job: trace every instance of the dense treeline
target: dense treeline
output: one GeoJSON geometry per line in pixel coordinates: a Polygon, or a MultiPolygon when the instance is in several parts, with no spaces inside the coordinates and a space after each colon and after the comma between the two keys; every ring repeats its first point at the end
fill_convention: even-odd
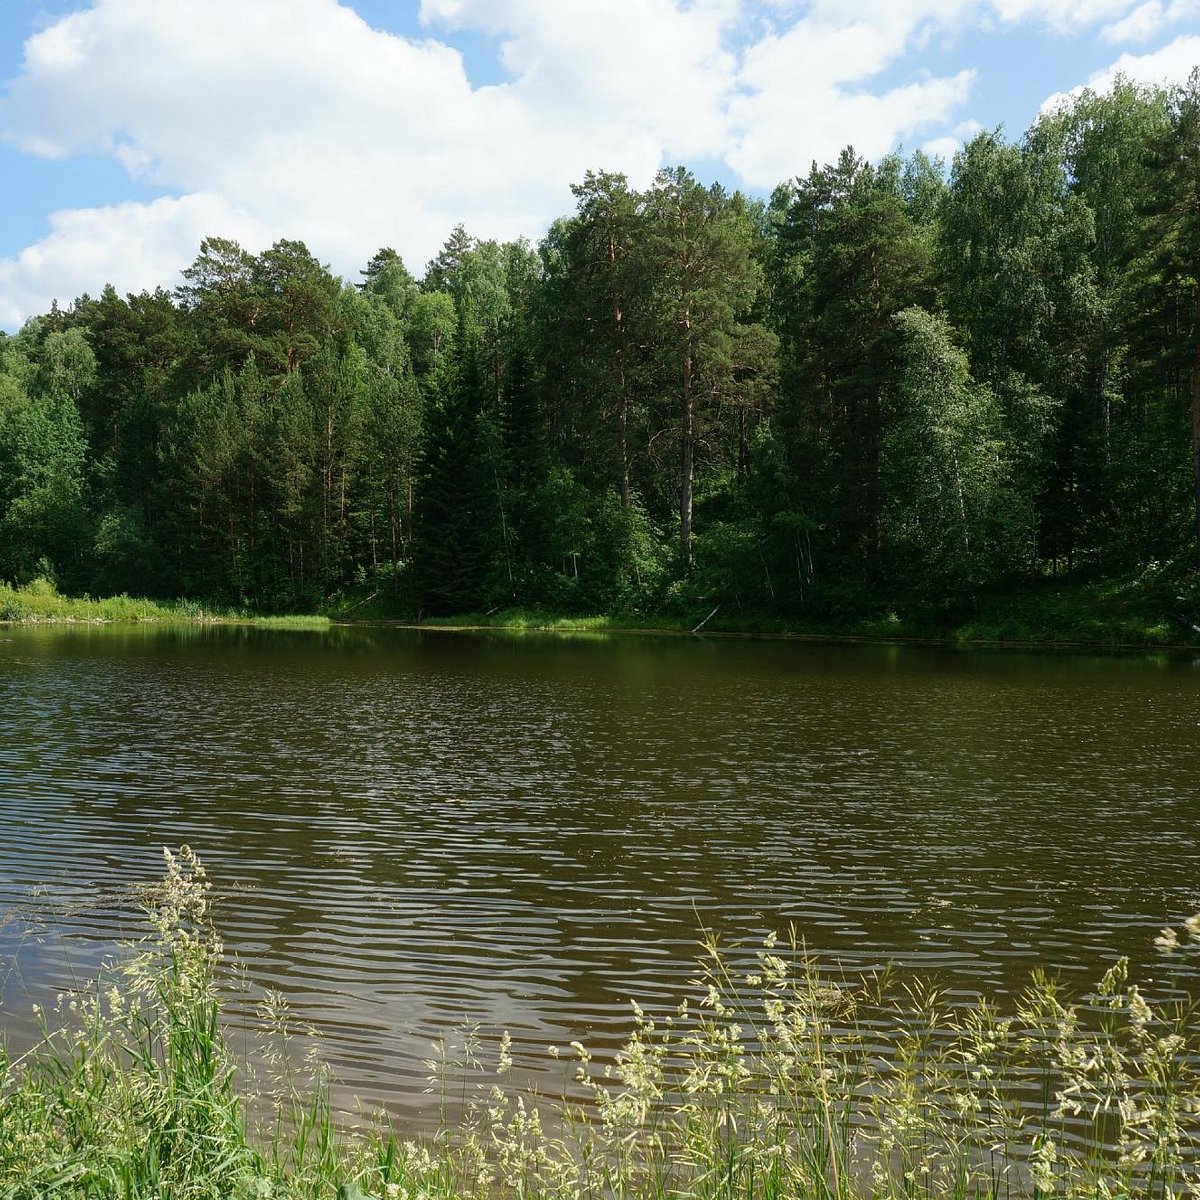
{"type": "Polygon", "coordinates": [[[667,170],[643,193],[618,175],[591,174],[575,188],[576,212],[552,227],[540,246],[475,240],[459,226],[418,281],[391,249],[380,250],[353,287],[333,278],[298,241],[282,241],[256,256],[219,237],[206,240],[177,292],[83,298],[0,339],[0,579],[50,574],[66,588],[196,596],[266,609],[302,609],[354,584],[391,592],[416,613],[456,612],[516,603],[573,611],[660,609],[703,603],[786,615],[971,608],[980,592],[1051,574],[1112,576],[1196,560],[1200,464],[1200,74],[1170,93],[1123,83],[1040,119],[1019,143],[982,132],[945,169],[920,154],[868,164],[851,152],[778,188],[766,205],[667,170]]]}

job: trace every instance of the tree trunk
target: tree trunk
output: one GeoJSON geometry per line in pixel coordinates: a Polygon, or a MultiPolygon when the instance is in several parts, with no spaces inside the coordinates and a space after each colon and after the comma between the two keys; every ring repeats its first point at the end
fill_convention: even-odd
{"type": "Polygon", "coordinates": [[[684,570],[690,568],[692,557],[692,526],[694,447],[694,409],[692,389],[693,359],[690,348],[685,353],[683,361],[681,430],[682,438],[680,505],[681,528],[681,554],[684,570]]]}
{"type": "MultiPolygon", "coordinates": [[[[1196,570],[1200,574],[1200,329],[1193,333],[1194,340],[1191,385],[1192,447],[1194,482],[1194,498],[1196,543],[1194,549],[1196,570]]],[[[1197,284],[1195,295],[1195,307],[1196,319],[1200,322],[1200,284],[1197,284]]]]}
{"type": "Polygon", "coordinates": [[[972,557],[970,536],[961,471],[956,447],[951,446],[952,463],[954,468],[961,537],[972,612],[978,612],[978,601],[975,584],[972,557]]]}
{"type": "Polygon", "coordinates": [[[622,367],[618,411],[618,433],[621,468],[620,487],[620,501],[623,509],[629,509],[631,496],[630,481],[630,469],[627,439],[627,416],[628,402],[624,387],[624,375],[622,367]]]}
{"type": "Polygon", "coordinates": [[[628,400],[625,368],[623,312],[620,292],[616,283],[616,267],[617,257],[615,240],[610,233],[608,251],[610,290],[616,347],[614,354],[618,394],[618,447],[621,471],[620,482],[620,500],[623,509],[628,509],[630,502],[630,470],[627,439],[628,400]]]}

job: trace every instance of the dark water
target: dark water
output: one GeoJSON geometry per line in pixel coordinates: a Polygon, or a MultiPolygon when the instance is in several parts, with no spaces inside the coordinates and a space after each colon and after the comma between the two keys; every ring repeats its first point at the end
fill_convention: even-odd
{"type": "Polygon", "coordinates": [[[191,843],[217,883],[224,939],[256,985],[280,989],[299,1018],[317,1025],[348,1092],[401,1109],[420,1108],[430,1040],[474,1019],[534,1052],[576,1038],[609,1045],[626,1030],[629,999],[672,1004],[686,988],[702,923],[734,939],[793,923],[814,950],[850,971],[891,961],[935,974],[953,991],[1010,992],[1037,962],[1089,979],[1120,952],[1132,955],[1138,975],[1172,987],[1189,968],[1155,959],[1155,931],[1200,909],[1200,670],[1187,661],[640,637],[562,639],[338,629],[322,634],[236,630],[0,629],[0,982],[9,1037],[28,1036],[30,1003],[94,972],[117,938],[138,930],[126,887],[161,873],[161,846],[191,843]]]}

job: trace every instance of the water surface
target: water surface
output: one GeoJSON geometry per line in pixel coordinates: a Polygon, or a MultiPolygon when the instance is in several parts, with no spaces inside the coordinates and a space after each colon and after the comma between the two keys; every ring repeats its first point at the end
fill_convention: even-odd
{"type": "Polygon", "coordinates": [[[13,1039],[29,1034],[29,1004],[94,971],[117,939],[138,929],[127,887],[160,874],[162,845],[192,844],[216,881],[224,939],[257,987],[279,988],[297,1016],[322,1030],[327,1054],[352,1093],[400,1110],[421,1108],[430,1040],[473,1020],[534,1052],[578,1038],[609,1045],[626,1029],[629,997],[670,1004],[686,989],[702,924],[735,939],[792,924],[825,961],[853,971],[890,962],[936,974],[953,991],[1011,992],[1039,962],[1085,978],[1127,952],[1142,976],[1176,985],[1188,968],[1154,959],[1154,932],[1200,908],[1200,673],[1189,661],[625,636],[566,638],[336,628],[321,634],[235,628],[0,629],[0,957],[5,1022],[13,1039]]]}

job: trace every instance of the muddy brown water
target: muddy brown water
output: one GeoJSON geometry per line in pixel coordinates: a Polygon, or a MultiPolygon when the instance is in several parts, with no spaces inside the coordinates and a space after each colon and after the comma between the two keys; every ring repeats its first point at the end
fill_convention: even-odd
{"type": "MultiPolygon", "coordinates": [[[[823,961],[850,974],[888,963],[938,978],[953,994],[1010,994],[1038,963],[1086,981],[1123,953],[1140,979],[1166,989],[1193,985],[1196,965],[1155,955],[1154,933],[1200,908],[1200,672],[1190,659],[687,638],[471,634],[335,627],[324,633],[189,627],[0,628],[0,1016],[13,1043],[31,1037],[31,1006],[90,976],[139,925],[129,888],[161,873],[161,846],[193,845],[213,876],[224,940],[255,990],[279,989],[298,1021],[318,1027],[343,1095],[421,1115],[431,1041],[477,1021],[485,1039],[505,1028],[549,1091],[560,1085],[544,1047],[576,1040],[614,1046],[628,1027],[629,1000],[666,1007],[687,992],[702,924],[733,940],[792,925],[823,961]]],[[[247,1046],[256,1039],[250,998],[230,1008],[247,1046]]]]}

